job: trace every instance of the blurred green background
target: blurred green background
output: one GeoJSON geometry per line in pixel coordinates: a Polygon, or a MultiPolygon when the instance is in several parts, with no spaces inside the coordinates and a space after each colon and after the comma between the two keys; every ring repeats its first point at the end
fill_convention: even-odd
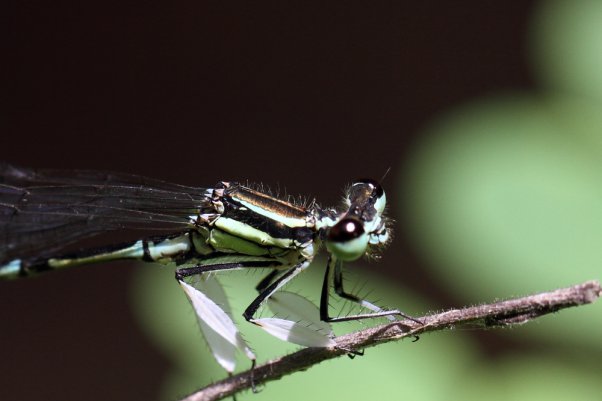
{"type": "MultiPolygon", "coordinates": [[[[348,263],[349,285],[381,304],[415,315],[553,289],[602,277],[602,2],[545,0],[510,2],[473,0],[461,2],[205,2],[198,0],[125,2],[115,0],[46,2],[10,2],[7,25],[4,87],[8,106],[0,116],[0,160],[29,167],[116,170],[194,186],[209,186],[220,180],[258,181],[291,194],[303,194],[329,206],[340,202],[341,188],[357,177],[379,178],[391,167],[383,185],[388,194],[389,214],[395,221],[395,238],[381,261],[348,263]]],[[[0,394],[0,400],[173,400],[225,375],[209,353],[187,301],[173,279],[173,270],[125,263],[99,265],[0,284],[0,394]]],[[[457,330],[422,336],[419,342],[404,341],[367,350],[362,358],[340,358],[264,386],[260,394],[242,393],[238,400],[348,399],[453,400],[593,400],[602,395],[602,302],[564,311],[511,330],[457,330]]],[[[260,273],[220,275],[237,317],[254,295],[252,285],[262,277],[260,273]]],[[[261,361],[297,349],[238,319],[240,327],[261,361]]],[[[323,270],[323,258],[288,287],[317,303],[323,270]]],[[[98,239],[98,245],[133,238],[122,232],[98,239]]],[[[363,326],[335,325],[338,334],[363,326]]]]}
{"type": "MultiPolygon", "coordinates": [[[[527,41],[531,65],[540,84],[536,91],[505,91],[481,97],[441,112],[432,119],[402,165],[399,181],[387,185],[400,185],[401,199],[388,199],[400,220],[396,223],[432,269],[431,274],[464,305],[552,289],[602,276],[602,1],[549,1],[540,3],[531,19],[527,41]]],[[[423,336],[417,344],[407,341],[369,349],[364,357],[351,361],[343,357],[265,386],[260,395],[242,394],[238,399],[287,400],[327,399],[492,400],[593,400],[602,395],[602,304],[562,312],[512,330],[497,330],[495,342],[510,342],[516,347],[503,352],[480,349],[475,338],[486,333],[458,331],[423,336]]],[[[199,379],[206,383],[224,376],[199,338],[192,313],[176,285],[167,298],[163,282],[170,280],[172,272],[143,270],[136,279],[133,297],[141,323],[174,366],[166,379],[160,399],[172,399],[199,388],[199,379]],[[162,290],[161,300],[152,295],[162,290]]],[[[360,261],[355,279],[373,289],[381,304],[397,306],[416,316],[443,305],[432,305],[409,288],[396,287],[369,272],[375,267],[360,261]]],[[[254,327],[242,324],[243,332],[263,361],[293,350],[295,346],[278,341],[254,327]]],[[[248,274],[228,274],[223,281],[238,311],[253,297],[248,274]]],[[[310,272],[290,286],[317,302],[324,260],[320,260],[310,272]]],[[[358,326],[335,327],[340,334],[358,326]]],[[[248,361],[241,361],[242,369],[248,368],[248,361]]]]}

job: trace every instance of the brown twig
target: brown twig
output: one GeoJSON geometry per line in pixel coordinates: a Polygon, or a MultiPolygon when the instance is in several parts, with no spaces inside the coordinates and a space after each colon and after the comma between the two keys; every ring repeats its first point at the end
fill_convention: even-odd
{"type": "Polygon", "coordinates": [[[203,401],[218,400],[250,388],[253,382],[260,383],[278,379],[290,373],[305,370],[319,362],[383,343],[408,337],[416,336],[423,333],[448,329],[467,325],[484,329],[507,326],[525,323],[533,319],[565,308],[592,303],[599,297],[602,290],[598,281],[589,281],[579,285],[519,298],[482,305],[451,310],[418,318],[425,324],[421,325],[409,319],[359,331],[336,338],[336,348],[306,348],[288,355],[275,359],[255,368],[212,384],[186,397],[181,401],[203,401]]]}

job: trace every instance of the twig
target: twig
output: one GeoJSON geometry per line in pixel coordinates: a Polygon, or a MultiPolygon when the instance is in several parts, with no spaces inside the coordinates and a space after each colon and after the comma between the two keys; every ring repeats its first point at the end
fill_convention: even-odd
{"type": "Polygon", "coordinates": [[[592,303],[599,297],[602,290],[598,281],[589,281],[579,285],[519,298],[483,305],[450,310],[445,312],[421,317],[422,325],[409,320],[405,320],[359,331],[336,338],[336,348],[306,348],[288,355],[275,359],[255,368],[253,372],[247,371],[212,384],[188,396],[180,401],[203,401],[218,400],[252,387],[252,380],[259,384],[278,379],[290,373],[305,370],[319,362],[383,343],[408,337],[412,337],[428,332],[450,329],[460,326],[478,327],[483,329],[501,327],[525,323],[533,319],[565,308],[592,303]]]}

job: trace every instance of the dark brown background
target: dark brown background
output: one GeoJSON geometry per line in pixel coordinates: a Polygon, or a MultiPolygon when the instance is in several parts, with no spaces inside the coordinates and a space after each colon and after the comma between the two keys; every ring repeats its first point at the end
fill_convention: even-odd
{"type": "MultiPolygon", "coordinates": [[[[524,45],[532,6],[530,2],[475,1],[455,2],[374,2],[361,5],[337,2],[315,5],[283,2],[221,5],[192,1],[163,2],[149,1],[134,5],[118,2],[28,2],[20,2],[9,10],[4,82],[7,105],[2,114],[0,160],[33,167],[88,168],[136,173],[186,184],[208,186],[222,179],[261,181],[296,194],[316,195],[324,204],[337,203],[344,185],[357,176],[380,177],[390,166],[389,199],[404,196],[393,191],[401,163],[428,120],[460,103],[498,91],[533,87],[527,66],[524,45]]],[[[167,365],[134,324],[128,305],[128,265],[116,264],[25,282],[0,283],[0,396],[1,400],[70,399],[153,399],[167,365]]],[[[445,305],[452,301],[413,252],[399,227],[395,248],[380,271],[407,282],[445,305]],[[403,272],[392,268],[404,264],[403,272]]]]}

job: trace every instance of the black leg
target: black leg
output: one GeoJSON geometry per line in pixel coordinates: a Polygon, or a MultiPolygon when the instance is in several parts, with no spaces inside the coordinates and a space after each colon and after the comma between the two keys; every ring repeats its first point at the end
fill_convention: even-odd
{"type": "Polygon", "coordinates": [[[274,269],[265,277],[259,282],[255,288],[259,293],[266,289],[269,285],[280,272],[280,270],[278,269],[274,269]]]}
{"type": "Polygon", "coordinates": [[[251,388],[253,393],[258,393],[259,391],[256,386],[255,378],[254,376],[256,364],[256,360],[252,360],[252,365],[250,371],[251,375],[251,388]]]}
{"type": "MultiPolygon", "coordinates": [[[[275,259],[271,260],[251,261],[247,261],[232,263],[220,263],[221,260],[226,260],[230,257],[227,254],[222,257],[212,258],[212,264],[206,264],[189,267],[178,268],[175,273],[175,278],[185,291],[190,301],[191,301],[200,321],[202,320],[227,341],[231,343],[235,348],[246,353],[247,357],[252,360],[252,373],[255,366],[255,356],[245,343],[239,344],[238,341],[235,343],[228,339],[226,335],[232,336],[233,335],[238,336],[238,333],[232,333],[227,328],[225,334],[218,331],[199,314],[199,312],[194,305],[196,296],[191,294],[185,287],[191,285],[194,287],[194,283],[186,283],[187,278],[193,276],[200,276],[206,273],[223,270],[227,270],[247,268],[284,268],[282,262],[275,259]]],[[[255,392],[255,384],[252,376],[252,386],[255,392]]]]}
{"type": "Polygon", "coordinates": [[[328,322],[336,322],[357,320],[371,318],[385,317],[394,320],[393,316],[399,316],[416,322],[422,325],[423,323],[416,319],[398,310],[385,310],[375,305],[352,294],[345,292],[343,287],[342,264],[331,255],[328,261],[322,288],[320,307],[320,312],[321,320],[328,322]],[[373,313],[359,314],[340,317],[330,317],[328,312],[329,304],[329,290],[330,272],[334,264],[334,282],[335,292],[341,297],[357,303],[362,306],[373,311],[373,313]]]}
{"type": "Polygon", "coordinates": [[[327,263],[322,287],[321,291],[320,306],[320,319],[327,322],[330,321],[329,312],[328,314],[329,304],[329,297],[330,287],[329,285],[330,279],[331,263],[333,263],[333,258],[330,256],[327,263]]]}
{"type": "MultiPolygon", "coordinates": [[[[269,285],[261,291],[259,295],[252,301],[243,314],[243,317],[248,321],[252,322],[254,315],[264,300],[271,296],[278,289],[285,284],[309,265],[309,261],[304,261],[287,270],[269,285]]],[[[260,284],[260,285],[269,278],[271,279],[277,274],[273,270],[260,284]]]]}
{"type": "Polygon", "coordinates": [[[351,350],[351,351],[347,353],[347,355],[350,359],[354,359],[357,356],[362,356],[364,355],[364,351],[363,349],[358,351],[354,350],[351,350]]]}
{"type": "Polygon", "coordinates": [[[207,272],[223,270],[231,270],[241,268],[256,268],[273,267],[282,266],[281,262],[275,261],[244,261],[246,262],[228,263],[222,263],[206,265],[199,265],[191,267],[179,268],[175,271],[175,279],[182,282],[184,278],[205,273],[207,272]]]}

